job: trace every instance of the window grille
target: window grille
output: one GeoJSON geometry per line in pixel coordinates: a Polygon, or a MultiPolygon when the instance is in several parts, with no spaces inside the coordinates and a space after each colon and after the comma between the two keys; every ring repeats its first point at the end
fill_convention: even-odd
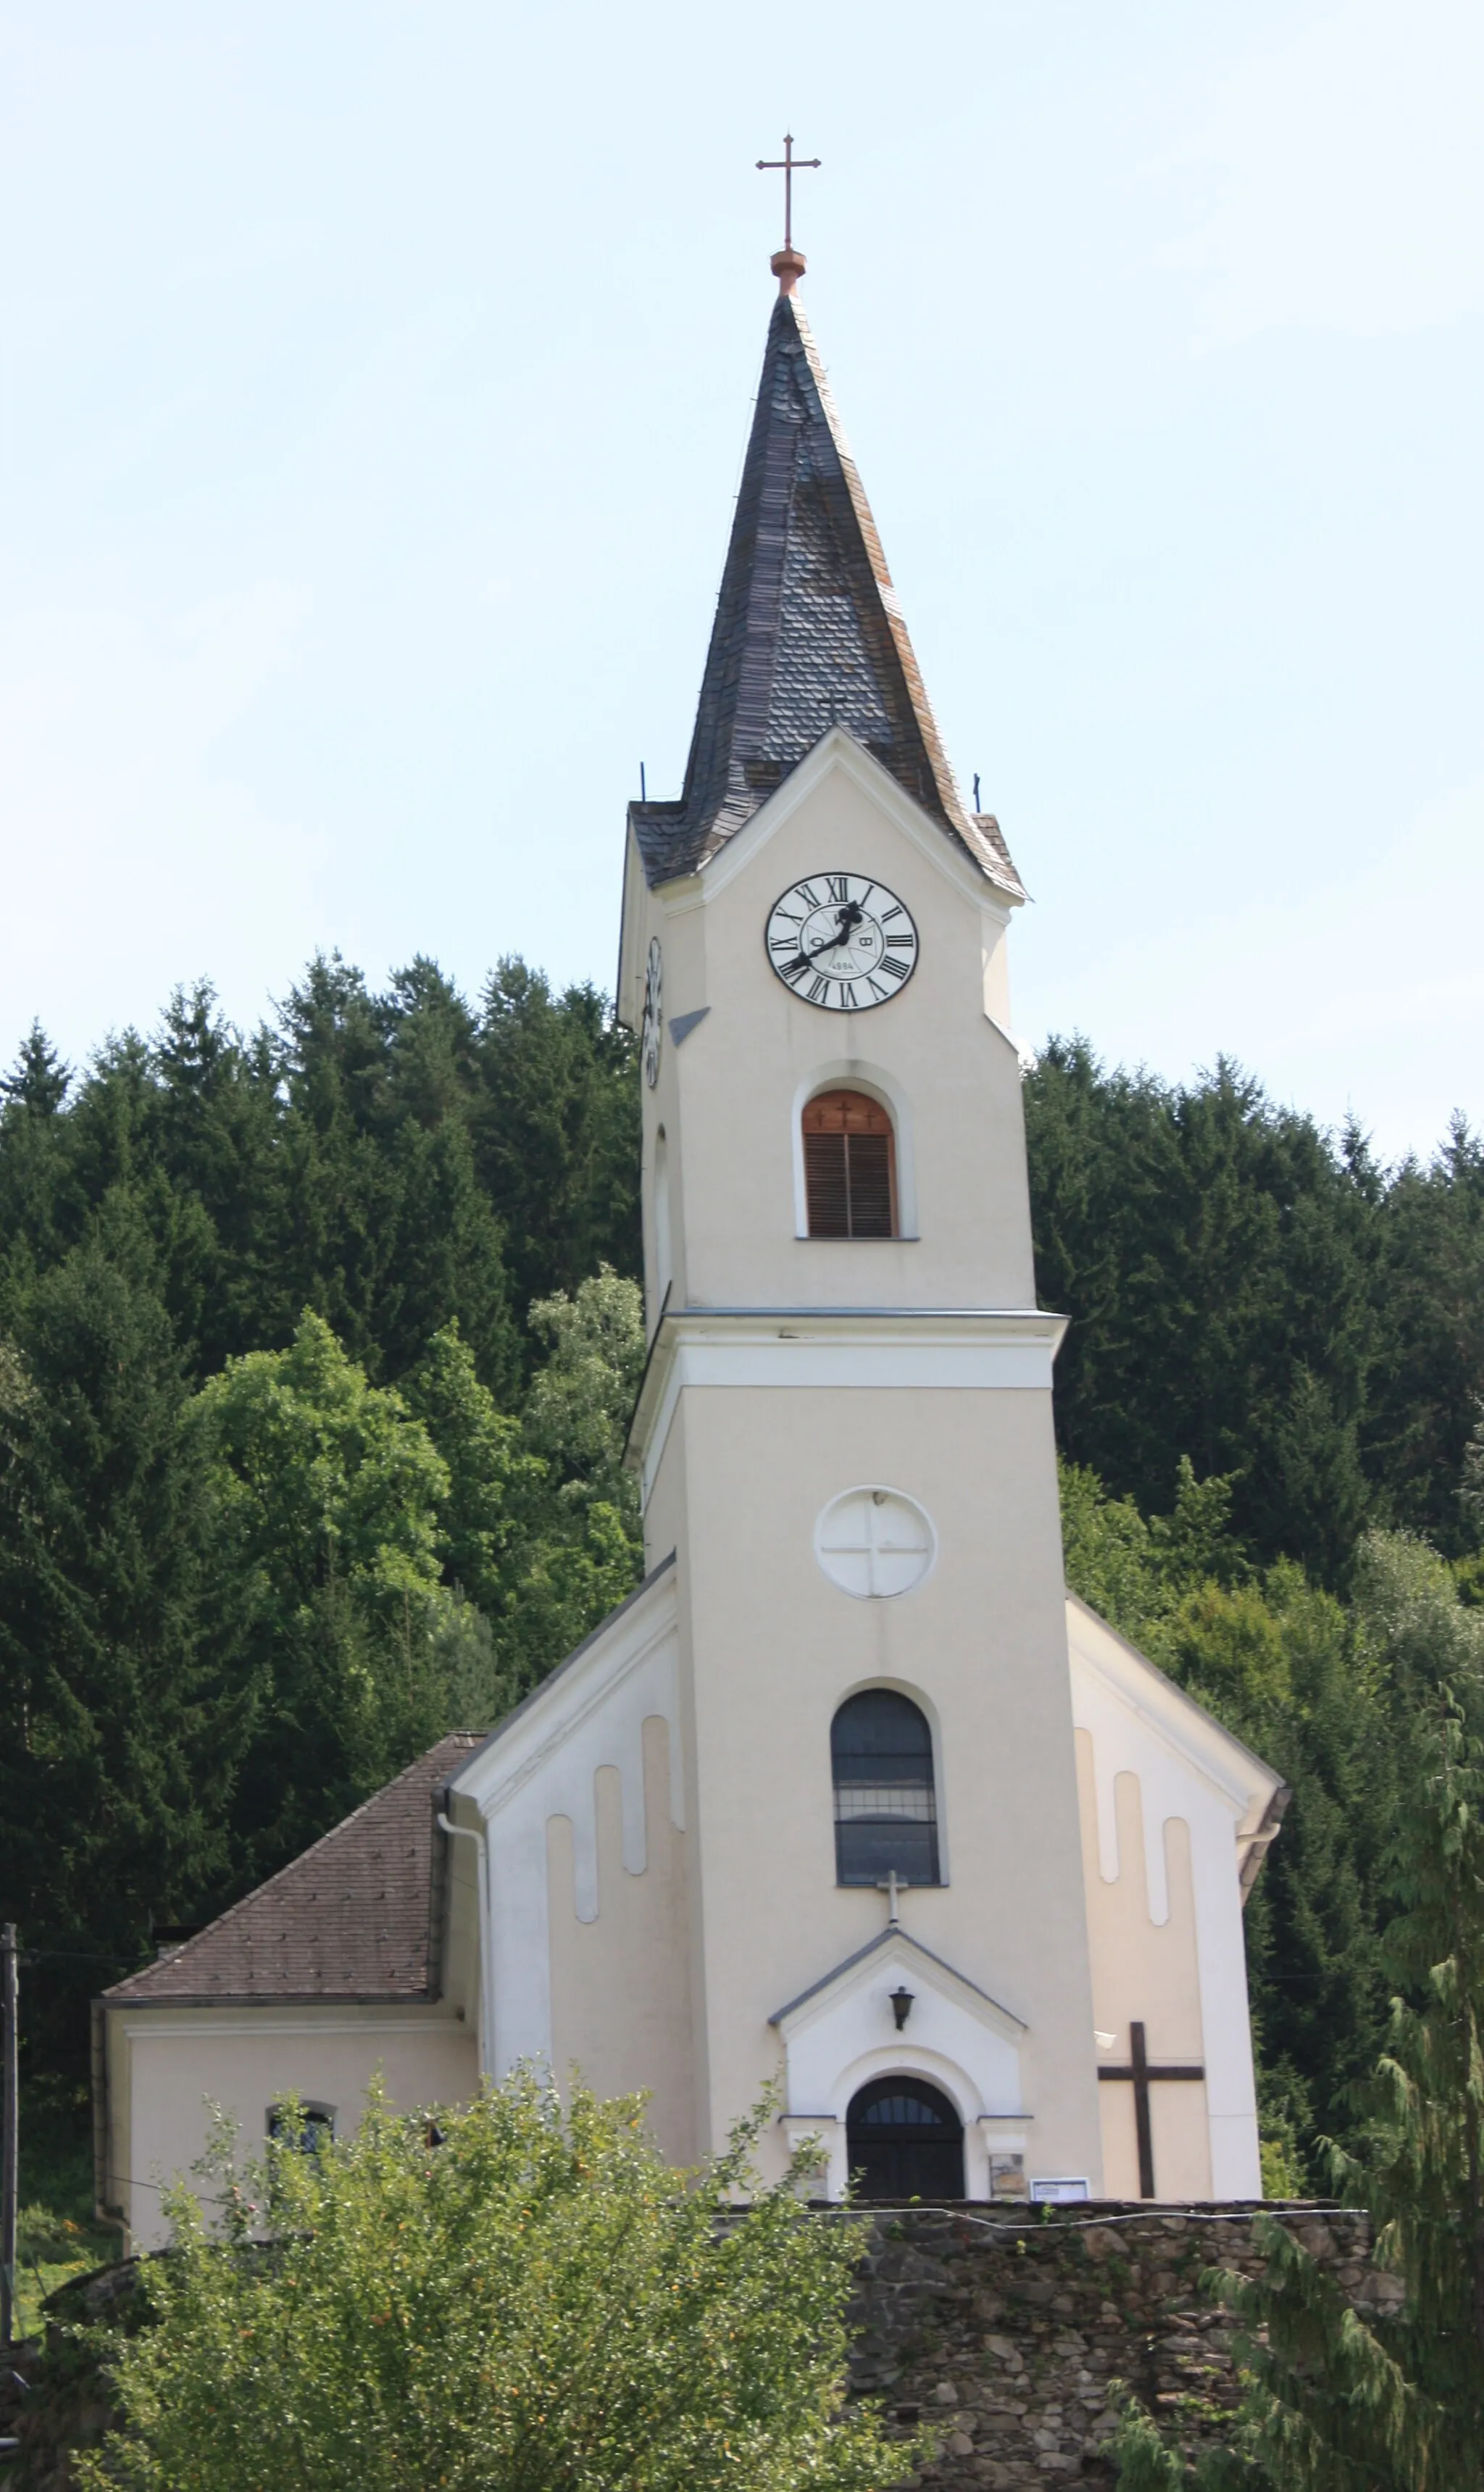
{"type": "Polygon", "coordinates": [[[874,1885],[894,1871],[905,1884],[919,1885],[939,1884],[936,1814],[931,1733],[920,1707],[895,1690],[870,1689],[848,1700],[836,1713],[831,1735],[838,1883],[874,1885]]]}
{"type": "Polygon", "coordinates": [[[861,2197],[867,2200],[920,2198],[961,2198],[964,2191],[963,2125],[952,2103],[934,2085],[904,2074],[880,2078],[861,2089],[849,2105],[846,2121],[847,2158],[861,2197]]]}
{"type": "Polygon", "coordinates": [[[891,1237],[898,1233],[894,1136],[889,1112],[876,1101],[859,1092],[832,1089],[811,1100],[803,1112],[802,1128],[809,1236],[814,1237],[891,1237]]]}
{"type": "Polygon", "coordinates": [[[909,2094],[898,2084],[884,2092],[874,2088],[862,2099],[863,2106],[857,2113],[852,2105],[852,2115],[862,2125],[892,2128],[920,2127],[940,2133],[945,2125],[944,2111],[931,2097],[929,2088],[909,2094]]]}

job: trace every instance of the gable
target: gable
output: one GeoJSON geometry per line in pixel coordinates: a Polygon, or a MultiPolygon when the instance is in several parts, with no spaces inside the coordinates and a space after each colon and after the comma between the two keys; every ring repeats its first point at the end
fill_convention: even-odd
{"type": "MultiPolygon", "coordinates": [[[[563,1749],[579,1753],[582,1728],[601,1714],[614,1695],[673,1636],[675,1621],[674,1552],[647,1573],[640,1585],[476,1747],[450,1784],[451,1795],[475,1802],[485,1822],[493,1821],[563,1749]]],[[[672,1803],[676,1824],[684,1822],[678,1757],[673,1764],[672,1803]]],[[[642,1858],[642,1832],[634,1848],[642,1858]]]]}
{"type": "MultiPolygon", "coordinates": [[[[903,840],[940,876],[977,906],[992,905],[1007,921],[1010,907],[1021,897],[1020,888],[988,890],[982,871],[956,846],[945,841],[933,816],[904,789],[880,760],[844,726],[831,724],[800,756],[784,783],[703,865],[691,884],[697,899],[709,902],[729,885],[792,821],[816,810],[821,800],[844,797],[852,815],[866,825],[881,825],[903,840]]],[[[671,892],[666,896],[672,914],[678,895],[671,892]]]]}
{"type": "MultiPolygon", "coordinates": [[[[1113,1781],[1121,1764],[1141,1772],[1150,1812],[1195,1818],[1216,1812],[1231,1821],[1242,1893],[1249,1892],[1279,1825],[1290,1794],[1281,1776],[1076,1595],[1068,1592],[1066,1605],[1074,1718],[1079,1729],[1092,1733],[1097,1758],[1099,1843],[1108,1850],[1113,1819],[1113,1781]]],[[[1159,1853],[1150,1842],[1151,1903],[1162,1921],[1166,1910],[1159,1853]]],[[[1110,1855],[1101,1862],[1105,1879],[1116,1876],[1116,1861],[1110,1855]]]]}
{"type": "Polygon", "coordinates": [[[892,1923],[776,2012],[768,2020],[787,2037],[831,2012],[839,2003],[892,1979],[905,1982],[915,1979],[1003,2040],[1018,2043],[1026,2030],[1023,2020],[896,1923],[892,1923]]]}
{"type": "Polygon", "coordinates": [[[856,2089],[876,2075],[905,2067],[941,2086],[966,2121],[1023,2120],[1020,2050],[1028,2031],[1022,2019],[900,1926],[892,1923],[770,2018],[786,2048],[789,2116],[843,2119],[856,2089]],[[893,2007],[893,1993],[910,1994],[905,2019],[899,2025],[893,2007]]]}
{"type": "Polygon", "coordinates": [[[760,872],[751,905],[762,906],[761,882],[780,886],[797,871],[819,868],[821,839],[831,866],[876,851],[878,871],[897,887],[909,859],[889,852],[904,846],[912,859],[932,870],[932,888],[947,887],[969,906],[976,943],[987,921],[993,921],[991,947],[998,942],[1024,892],[1014,877],[994,880],[943,835],[939,825],[846,728],[835,724],[804,754],[783,782],[694,873],[668,880],[658,907],[648,897],[644,862],[632,825],[626,859],[614,1012],[630,1028],[638,1029],[647,938],[658,927],[664,934],[667,963],[674,956],[679,928],[692,911],[708,911],[776,847],[783,851],[760,872]],[[812,852],[788,861],[801,834],[812,852]]]}

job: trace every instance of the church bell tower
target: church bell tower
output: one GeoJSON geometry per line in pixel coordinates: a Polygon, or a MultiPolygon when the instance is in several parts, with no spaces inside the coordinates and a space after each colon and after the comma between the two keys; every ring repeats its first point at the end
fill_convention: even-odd
{"type": "MultiPolygon", "coordinates": [[[[796,2150],[831,2199],[1249,2201],[1262,2188],[1241,1911],[1283,1819],[1282,1778],[1064,1586],[1053,1425],[1053,1364],[1062,1320],[1035,1306],[1020,1067],[1008,1006],[1007,932],[1024,895],[994,816],[963,805],[797,293],[804,263],[787,240],[681,796],[630,807],[618,1009],[640,1039],[648,1351],[627,1448],[642,1488],[646,1570],[634,1590],[484,1736],[454,1734],[188,1945],[114,1986],[101,2004],[99,2180],[166,2169],[204,2143],[203,2098],[228,2104],[251,2137],[291,2092],[324,2124],[364,2099],[374,2074],[407,2107],[465,2098],[481,2078],[578,2072],[600,2097],[642,2093],[658,2148],[677,2166],[720,2151],[765,2094],[777,2105],[758,2147],[770,2175],[796,2150]]],[[[121,2178],[122,2210],[140,2243],[159,2240],[152,2184],[121,2178]]]]}
{"type": "Polygon", "coordinates": [[[672,1567],[677,1668],[674,1777],[685,1796],[686,2151],[714,2148],[770,2077],[783,2089],[781,2136],[816,2135],[831,2190],[855,2167],[875,2180],[977,2196],[1102,2187],[1099,2108],[1052,1411],[1052,1372],[1061,1320],[1036,1309],[1021,1098],[1006,971],[1008,929],[1024,894],[994,816],[966,809],[940,741],[880,544],[797,293],[804,263],[790,244],[773,262],[779,282],[682,795],[630,806],[618,1008],[642,1042],[644,1276],[650,1347],[629,1451],[641,1482],[647,1564],[672,1567]]]}

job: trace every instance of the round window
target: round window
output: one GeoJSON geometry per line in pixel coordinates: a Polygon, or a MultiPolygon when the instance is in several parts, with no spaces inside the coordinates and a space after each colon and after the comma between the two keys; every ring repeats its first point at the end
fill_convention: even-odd
{"type": "Polygon", "coordinates": [[[908,1592],[926,1578],[936,1555],[936,1539],[930,1518],[918,1503],[899,1492],[879,1487],[860,1487],[840,1495],[825,1507],[816,1527],[815,1551],[824,1573],[841,1588],[855,1598],[891,1598],[908,1592]]]}

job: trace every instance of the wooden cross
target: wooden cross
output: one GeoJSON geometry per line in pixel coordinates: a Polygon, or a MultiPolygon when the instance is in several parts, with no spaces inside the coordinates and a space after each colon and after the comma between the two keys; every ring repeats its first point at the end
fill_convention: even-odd
{"type": "Polygon", "coordinates": [[[1155,2197],[1149,2090],[1151,2083],[1169,2081],[1194,2082],[1204,2081],[1204,2066],[1194,2064],[1151,2066],[1147,2060],[1144,2023],[1136,2021],[1130,2023],[1131,2064],[1099,2065],[1098,2075],[1100,2082],[1132,2082],[1134,2092],[1141,2197],[1147,2200],[1155,2197]]]}
{"type": "Polygon", "coordinates": [[[795,160],[792,155],[793,140],[790,134],[786,134],[785,145],[786,153],[784,160],[757,160],[757,169],[780,169],[785,171],[786,226],[784,250],[791,252],[791,186],[792,174],[795,169],[819,169],[822,160],[795,160]]]}

